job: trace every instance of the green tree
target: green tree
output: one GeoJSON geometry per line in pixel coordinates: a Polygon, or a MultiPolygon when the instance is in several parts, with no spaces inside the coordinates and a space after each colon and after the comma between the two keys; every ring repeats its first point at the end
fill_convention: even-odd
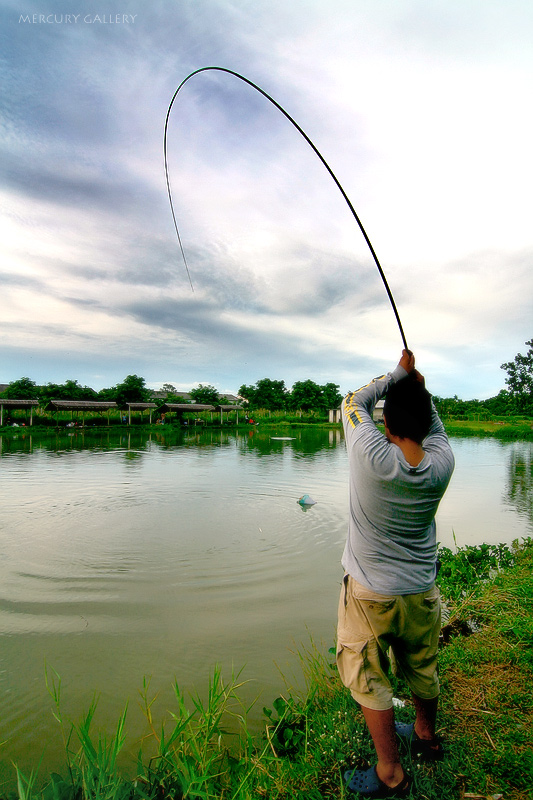
{"type": "Polygon", "coordinates": [[[323,402],[323,406],[326,410],[338,408],[343,400],[343,396],[339,391],[339,385],[330,382],[322,386],[323,402]]]}
{"type": "Polygon", "coordinates": [[[339,386],[333,383],[328,383],[324,385],[320,385],[309,379],[308,380],[296,382],[293,386],[289,398],[289,403],[291,408],[305,410],[326,411],[330,409],[338,408],[342,400],[342,395],[338,392],[339,386]]]}
{"type": "Polygon", "coordinates": [[[117,392],[117,386],[102,389],[98,392],[97,397],[99,401],[115,401],[117,392]]]}
{"type": "Polygon", "coordinates": [[[86,386],[84,387],[79,384],[77,380],[68,380],[62,384],[58,384],[50,382],[40,390],[40,399],[42,403],[52,400],[89,400],[94,399],[99,395],[91,388],[86,386]]]}
{"type": "Polygon", "coordinates": [[[199,384],[196,388],[192,389],[190,393],[195,403],[211,405],[218,405],[221,401],[218,392],[214,386],[199,384]]]}
{"type": "Polygon", "coordinates": [[[248,401],[251,407],[272,410],[280,410],[285,408],[288,397],[288,393],[283,380],[277,381],[266,378],[260,380],[253,386],[242,385],[239,390],[239,395],[248,401]]]}
{"type": "Polygon", "coordinates": [[[39,388],[35,383],[27,377],[24,377],[9,383],[2,396],[9,399],[37,399],[39,395],[39,388]]]}
{"type": "Polygon", "coordinates": [[[317,384],[309,378],[308,380],[295,382],[290,393],[289,402],[292,408],[304,410],[320,410],[323,406],[323,394],[322,387],[317,384]]]}
{"type": "Polygon", "coordinates": [[[250,407],[254,407],[254,401],[256,394],[256,385],[242,385],[238,391],[238,395],[242,398],[247,401],[250,407]]]}
{"type": "Polygon", "coordinates": [[[490,413],[499,416],[504,416],[512,413],[516,410],[513,397],[509,391],[503,388],[497,395],[484,401],[483,404],[490,413]]]}
{"type": "Polygon", "coordinates": [[[437,412],[444,417],[481,418],[491,413],[485,401],[480,401],[476,399],[466,401],[459,399],[457,395],[450,398],[444,398],[434,395],[433,399],[437,412]]]}
{"type": "Polygon", "coordinates": [[[502,364],[501,368],[507,372],[506,383],[519,411],[524,411],[533,406],[533,338],[525,343],[528,347],[528,352],[524,355],[518,353],[512,361],[502,364]]]}
{"type": "Polygon", "coordinates": [[[129,403],[148,402],[150,395],[150,391],[145,386],[145,379],[136,375],[128,375],[123,382],[114,387],[114,400],[120,408],[124,408],[129,403]]]}
{"type": "Polygon", "coordinates": [[[176,403],[183,404],[191,401],[179,395],[178,391],[174,385],[169,383],[164,383],[161,388],[161,391],[166,392],[165,401],[169,403],[176,403]]]}

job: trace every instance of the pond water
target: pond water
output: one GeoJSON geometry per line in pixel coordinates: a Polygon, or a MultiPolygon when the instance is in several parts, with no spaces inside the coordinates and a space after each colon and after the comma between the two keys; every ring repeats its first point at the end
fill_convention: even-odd
{"type": "MultiPolygon", "coordinates": [[[[276,431],[164,431],[153,434],[112,429],[77,431],[48,439],[25,433],[0,439],[0,475],[2,494],[0,541],[0,743],[0,788],[13,784],[13,760],[23,768],[35,765],[44,751],[42,773],[64,767],[61,737],[45,682],[45,670],[56,670],[61,678],[64,717],[79,720],[96,693],[100,695],[95,724],[111,733],[126,702],[129,706],[124,766],[134,759],[147,728],[138,703],[144,677],[151,676],[151,691],[160,693],[152,712],[159,721],[173,705],[172,685],[175,679],[183,691],[204,691],[215,664],[220,664],[226,680],[243,667],[244,699],[259,696],[255,720],[288,683],[302,683],[297,651],[314,640],[322,649],[333,644],[347,512],[347,460],[341,430],[299,429],[290,440],[276,439],[276,431]],[[306,492],[318,502],[306,511],[296,502],[306,492]]],[[[437,515],[439,541],[444,545],[509,542],[533,535],[533,443],[453,438],[457,469],[437,515]]]]}

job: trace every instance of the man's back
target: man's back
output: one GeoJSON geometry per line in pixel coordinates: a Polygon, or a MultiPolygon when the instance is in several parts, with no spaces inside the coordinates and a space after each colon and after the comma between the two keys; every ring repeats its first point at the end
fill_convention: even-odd
{"type": "Polygon", "coordinates": [[[343,404],[343,419],[350,464],[350,509],[348,537],[343,557],[344,575],[339,599],[337,634],[337,662],[339,676],[361,708],[376,749],[377,765],[368,769],[353,769],[344,774],[348,788],[368,797],[410,796],[413,782],[403,768],[397,740],[390,669],[391,652],[394,657],[394,673],[401,676],[410,688],[417,717],[408,732],[411,740],[428,761],[441,760],[445,752],[436,732],[439,686],[437,666],[441,611],[439,591],[435,583],[436,546],[435,513],[453,472],[454,460],[445,432],[415,364],[414,354],[405,348],[396,370],[347,396],[343,404]],[[385,437],[373,424],[372,411],[377,401],[385,395],[385,437]]]}
{"type": "Polygon", "coordinates": [[[423,442],[423,458],[416,466],[410,465],[400,448],[389,441],[375,426],[371,415],[374,406],[392,384],[406,376],[406,372],[398,366],[393,372],[348,395],[343,404],[343,418],[347,448],[350,461],[350,513],[348,537],[342,560],[344,569],[360,583],[377,592],[387,595],[418,593],[427,590],[435,578],[436,535],[434,518],[440,501],[448,485],[454,466],[453,455],[443,426],[433,406],[430,431],[423,442]]]}

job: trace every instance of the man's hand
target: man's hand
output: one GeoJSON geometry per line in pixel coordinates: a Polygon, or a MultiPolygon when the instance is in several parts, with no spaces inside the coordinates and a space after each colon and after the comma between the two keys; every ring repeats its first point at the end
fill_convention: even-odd
{"type": "Polygon", "coordinates": [[[411,378],[417,381],[422,384],[423,387],[425,387],[425,380],[424,376],[417,370],[415,368],[411,374],[411,378]]]}
{"type": "Polygon", "coordinates": [[[399,362],[399,366],[403,367],[408,374],[412,373],[415,369],[415,359],[414,355],[411,350],[403,349],[401,358],[399,362]]]}

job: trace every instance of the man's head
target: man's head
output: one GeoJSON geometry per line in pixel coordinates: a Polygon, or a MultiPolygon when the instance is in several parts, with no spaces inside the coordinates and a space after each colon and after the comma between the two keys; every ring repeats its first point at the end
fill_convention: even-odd
{"type": "Polygon", "coordinates": [[[412,377],[408,376],[394,384],[390,387],[385,397],[385,402],[383,411],[386,427],[391,435],[404,439],[409,439],[420,444],[427,435],[430,429],[432,412],[431,405],[431,396],[422,383],[412,377]]]}

